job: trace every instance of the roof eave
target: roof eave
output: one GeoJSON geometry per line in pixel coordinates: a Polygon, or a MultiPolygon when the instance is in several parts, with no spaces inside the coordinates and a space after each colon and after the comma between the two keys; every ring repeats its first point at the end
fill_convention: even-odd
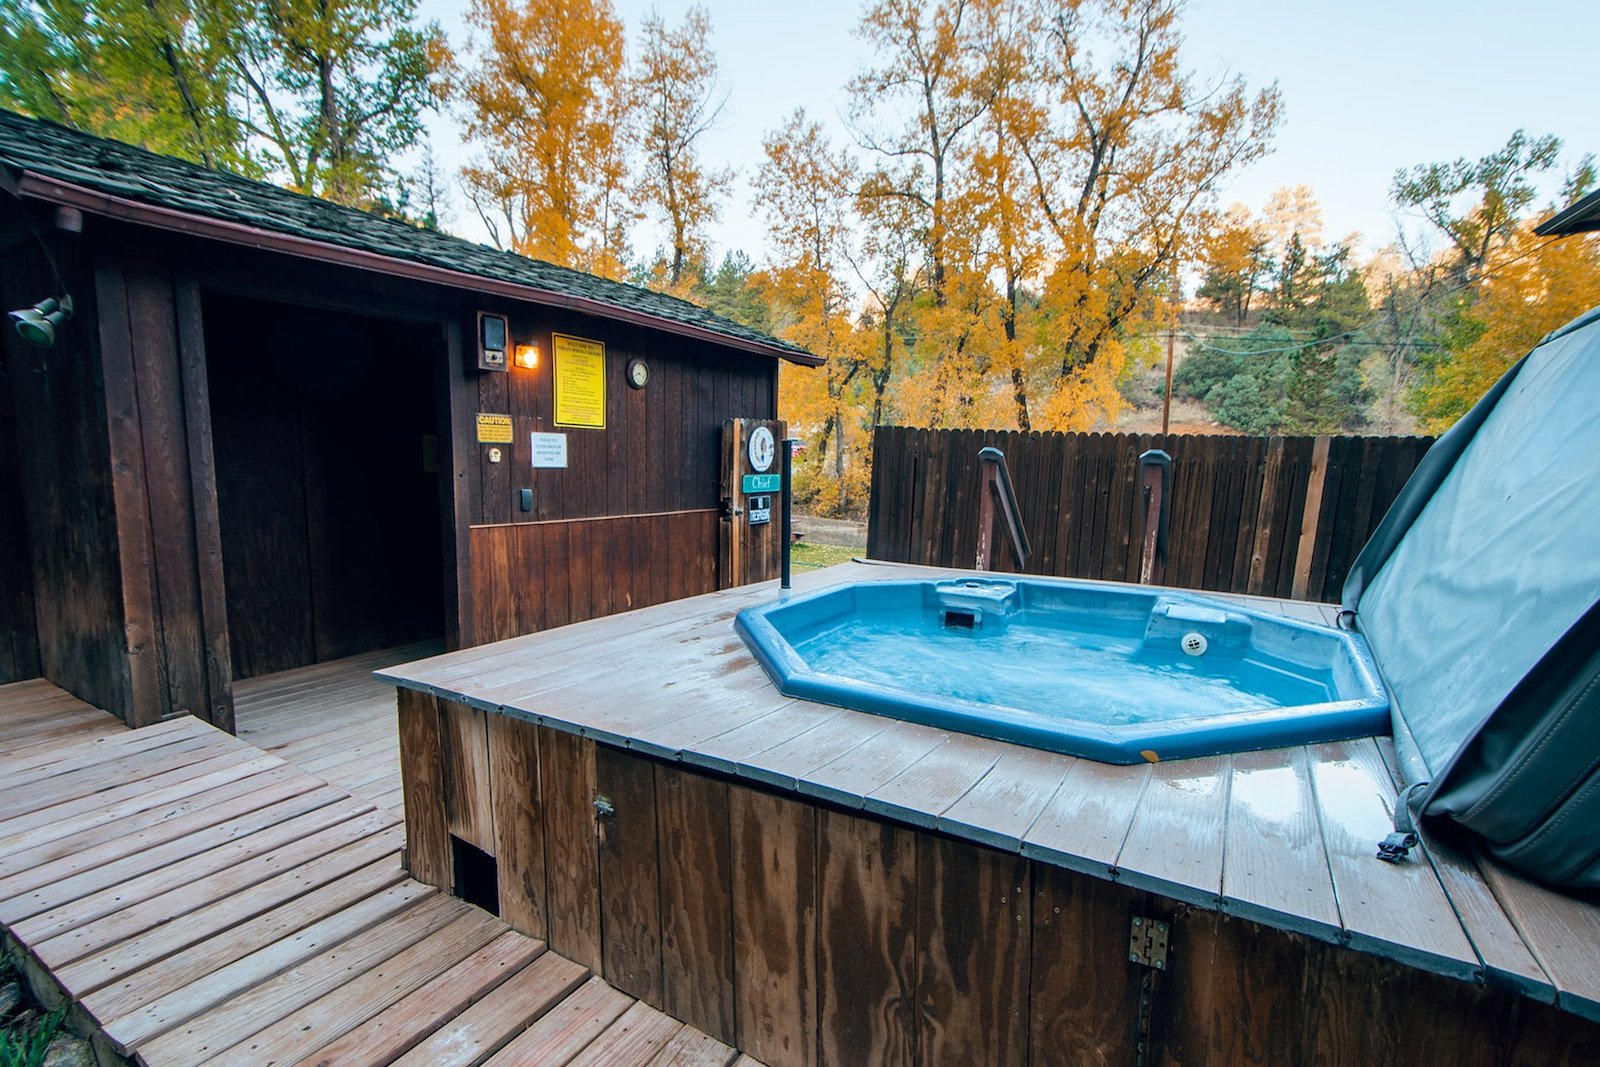
{"type": "Polygon", "coordinates": [[[111,195],[24,169],[13,172],[6,188],[15,195],[72,207],[119,220],[198,237],[460,289],[578,311],[603,318],[651,328],[706,342],[807,366],[822,365],[823,357],[732,335],[600,301],[386,255],[162,207],[111,195]]]}
{"type": "Polygon", "coordinates": [[[1561,236],[1600,230],[1600,189],[1571,204],[1537,226],[1534,232],[1540,236],[1561,236]]]}

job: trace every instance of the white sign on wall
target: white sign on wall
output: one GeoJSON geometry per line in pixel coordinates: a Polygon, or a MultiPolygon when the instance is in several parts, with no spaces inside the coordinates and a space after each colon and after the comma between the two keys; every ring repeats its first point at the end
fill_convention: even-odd
{"type": "Polygon", "coordinates": [[[532,433],[532,468],[564,468],[568,467],[567,435],[563,433],[532,433]]]}

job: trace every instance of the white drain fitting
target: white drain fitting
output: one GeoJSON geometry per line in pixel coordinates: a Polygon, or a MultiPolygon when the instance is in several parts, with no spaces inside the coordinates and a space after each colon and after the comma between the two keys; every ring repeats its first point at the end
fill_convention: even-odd
{"type": "Polygon", "coordinates": [[[1203,655],[1208,649],[1208,640],[1203,634],[1196,632],[1189,632],[1182,637],[1181,642],[1182,650],[1188,655],[1197,657],[1203,655]]]}

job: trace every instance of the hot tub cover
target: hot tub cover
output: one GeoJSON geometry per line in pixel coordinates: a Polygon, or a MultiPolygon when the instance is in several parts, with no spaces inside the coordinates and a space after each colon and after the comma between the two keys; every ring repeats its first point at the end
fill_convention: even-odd
{"type": "Polygon", "coordinates": [[[1353,566],[1342,598],[1368,642],[1390,691],[1394,732],[1414,811],[1452,821],[1478,834],[1499,858],[1548,883],[1600,889],[1600,481],[1600,308],[1546,337],[1434,446],[1353,566]]]}

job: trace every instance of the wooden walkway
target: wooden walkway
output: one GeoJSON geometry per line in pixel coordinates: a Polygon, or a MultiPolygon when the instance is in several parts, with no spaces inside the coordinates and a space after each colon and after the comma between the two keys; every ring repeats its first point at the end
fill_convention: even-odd
{"type": "MultiPolygon", "coordinates": [[[[68,1004],[77,1025],[96,1033],[97,1050],[148,1065],[253,1064],[727,1065],[737,1057],[733,1049],[644,1005],[486,913],[409,879],[401,868],[402,827],[394,813],[188,717],[134,731],[41,681],[0,686],[0,926],[45,1000],[68,1004]]],[[[355,774],[355,758],[328,765],[355,774]]]]}
{"type": "MultiPolygon", "coordinates": [[[[1546,890],[1428,833],[1415,861],[1391,866],[1374,859],[1375,846],[1389,831],[1397,791],[1392,745],[1383,737],[1125,767],[1113,766],[785,697],[777,691],[731,627],[737,610],[772,598],[774,582],[703,596],[467,650],[383,672],[395,684],[656,757],[702,768],[946,834],[1458,979],[1510,990],[1600,1020],[1600,906],[1546,890]]],[[[837,583],[950,574],[926,568],[855,563],[796,577],[797,591],[837,583]]],[[[1330,607],[1243,597],[1263,609],[1330,620],[1330,607]]]]}
{"type": "Polygon", "coordinates": [[[235,682],[235,723],[240,738],[384,809],[403,813],[394,688],[371,677],[373,670],[440,652],[440,644],[428,643],[370,653],[235,682]]]}

